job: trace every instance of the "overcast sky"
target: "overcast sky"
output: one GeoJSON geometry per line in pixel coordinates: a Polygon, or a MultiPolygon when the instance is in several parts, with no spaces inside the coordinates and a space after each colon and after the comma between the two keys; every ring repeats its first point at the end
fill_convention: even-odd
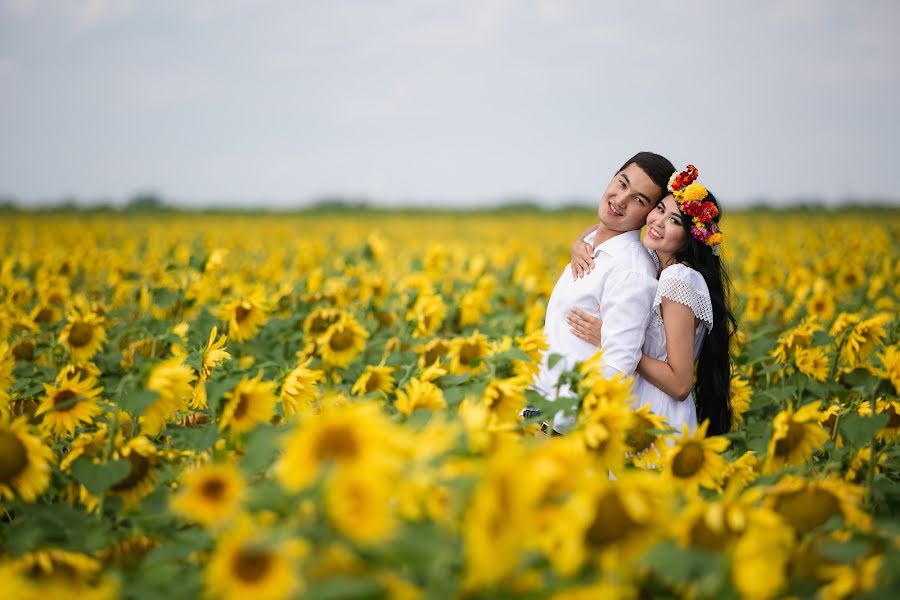
{"type": "Polygon", "coordinates": [[[14,195],[22,205],[63,197],[120,200],[149,189],[177,202],[206,205],[221,201],[286,206],[333,194],[374,198],[386,202],[468,205],[516,196],[537,197],[547,204],[597,196],[622,160],[646,148],[665,154],[678,166],[693,161],[707,185],[725,201],[900,197],[900,2],[893,0],[847,2],[804,0],[724,1],[454,1],[0,0],[0,195],[14,195]]]}

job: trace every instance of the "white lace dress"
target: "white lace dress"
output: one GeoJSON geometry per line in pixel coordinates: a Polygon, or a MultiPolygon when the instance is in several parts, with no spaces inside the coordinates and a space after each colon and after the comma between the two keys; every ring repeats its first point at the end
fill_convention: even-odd
{"type": "MultiPolygon", "coordinates": [[[[691,308],[700,322],[695,329],[694,362],[699,355],[703,341],[713,325],[713,314],[708,288],[701,274],[693,269],[682,264],[676,264],[668,267],[661,272],[643,347],[644,354],[663,361],[667,358],[665,333],[660,308],[662,299],[667,298],[691,308]]],[[[651,412],[664,417],[670,426],[680,432],[684,423],[688,423],[689,431],[693,432],[697,426],[696,408],[692,394],[683,401],[676,400],[640,376],[636,374],[634,389],[637,407],[649,403],[651,412]]]]}

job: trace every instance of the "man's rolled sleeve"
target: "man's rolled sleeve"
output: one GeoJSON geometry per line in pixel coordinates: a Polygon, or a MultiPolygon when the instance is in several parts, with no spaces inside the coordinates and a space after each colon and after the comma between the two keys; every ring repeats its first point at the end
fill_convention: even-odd
{"type": "Polygon", "coordinates": [[[610,275],[604,287],[600,309],[600,315],[603,322],[601,338],[601,347],[603,351],[604,375],[608,377],[620,373],[627,375],[633,374],[640,359],[646,328],[649,322],[653,299],[655,295],[656,280],[646,274],[634,271],[621,271],[610,275]]]}

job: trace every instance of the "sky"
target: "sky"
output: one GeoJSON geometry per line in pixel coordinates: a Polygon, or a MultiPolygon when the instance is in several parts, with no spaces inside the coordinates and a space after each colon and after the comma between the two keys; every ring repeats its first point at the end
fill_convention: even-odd
{"type": "Polygon", "coordinates": [[[701,179],[725,203],[874,200],[900,202],[900,1],[886,0],[641,1],[376,0],[290,1],[260,0],[0,0],[0,194],[28,207],[65,197],[119,203],[139,193],[154,193],[183,206],[240,205],[294,208],[324,197],[368,198],[375,204],[473,206],[521,197],[549,206],[598,197],[622,161],[641,149],[663,153],[679,167],[689,162],[699,166],[701,179]]]}

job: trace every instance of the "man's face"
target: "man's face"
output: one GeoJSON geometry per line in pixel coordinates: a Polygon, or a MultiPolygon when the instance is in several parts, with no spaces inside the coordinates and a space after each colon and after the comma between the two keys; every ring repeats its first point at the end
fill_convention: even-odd
{"type": "Polygon", "coordinates": [[[644,224],[648,214],[662,191],[638,165],[631,163],[623,170],[616,174],[610,182],[601,199],[598,209],[598,215],[601,222],[610,230],[621,232],[639,230],[644,224]]]}

